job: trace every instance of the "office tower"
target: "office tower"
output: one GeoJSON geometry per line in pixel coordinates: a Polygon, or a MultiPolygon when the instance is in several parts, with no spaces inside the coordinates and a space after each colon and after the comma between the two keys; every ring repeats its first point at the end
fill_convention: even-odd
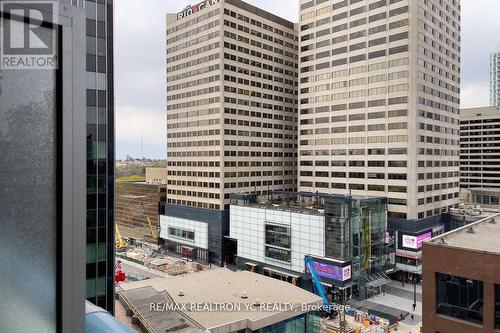
{"type": "Polygon", "coordinates": [[[460,115],[460,187],[465,189],[484,188],[500,188],[500,107],[482,107],[476,108],[462,109],[460,115]]]}
{"type": "MultiPolygon", "coordinates": [[[[84,4],[87,13],[86,56],[87,138],[87,270],[87,299],[93,303],[113,313],[114,309],[114,160],[115,162],[113,67],[113,0],[86,0],[84,4]]],[[[83,6],[83,1],[78,4],[83,6]]]]}
{"type": "Polygon", "coordinates": [[[166,248],[188,257],[220,264],[227,259],[222,252],[224,236],[229,234],[228,218],[229,194],[254,192],[258,195],[265,195],[271,191],[292,191],[296,189],[296,126],[297,38],[294,24],[239,0],[216,1],[212,0],[188,7],[177,14],[167,14],[167,114],[168,148],[168,186],[166,216],[160,217],[161,237],[167,240],[166,248]]]}
{"type": "MultiPolygon", "coordinates": [[[[421,244],[417,240],[442,232],[441,214],[459,203],[459,104],[460,64],[460,2],[453,0],[427,0],[423,1],[393,0],[368,1],[364,0],[300,0],[299,62],[299,191],[378,196],[386,196],[388,200],[388,228],[395,243],[398,267],[403,271],[420,273],[421,244]]],[[[406,279],[414,275],[405,273],[401,278],[406,279]]]]}
{"type": "Polygon", "coordinates": [[[299,154],[299,189],[303,191],[362,194],[389,197],[389,219],[415,220],[438,215],[458,203],[459,87],[460,6],[458,1],[425,1],[421,3],[406,0],[354,1],[303,1],[301,3],[300,31],[299,154]]]}
{"type": "Polygon", "coordinates": [[[500,106],[500,43],[497,44],[497,49],[495,53],[491,54],[490,59],[490,106],[500,106]]]}

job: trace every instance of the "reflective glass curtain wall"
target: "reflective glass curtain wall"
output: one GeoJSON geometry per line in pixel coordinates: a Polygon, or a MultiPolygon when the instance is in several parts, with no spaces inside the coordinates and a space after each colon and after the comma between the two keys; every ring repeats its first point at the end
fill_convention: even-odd
{"type": "Polygon", "coordinates": [[[332,258],[343,260],[351,260],[353,267],[353,278],[356,279],[361,276],[376,273],[382,271],[385,264],[385,257],[384,253],[385,243],[385,233],[387,226],[387,198],[328,196],[324,198],[325,214],[325,232],[326,256],[332,258]]]}
{"type": "Polygon", "coordinates": [[[114,195],[114,127],[113,62],[113,0],[85,0],[86,19],[86,79],[87,149],[87,243],[86,274],[87,279],[86,294],[87,299],[113,313],[114,306],[114,195]]]}

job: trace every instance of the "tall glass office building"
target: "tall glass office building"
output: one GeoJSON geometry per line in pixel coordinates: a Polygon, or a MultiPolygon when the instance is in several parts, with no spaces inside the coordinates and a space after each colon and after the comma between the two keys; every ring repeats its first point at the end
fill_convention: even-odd
{"type": "Polygon", "coordinates": [[[86,295],[87,299],[113,313],[114,309],[114,164],[115,157],[114,144],[114,103],[113,80],[113,0],[87,0],[83,3],[77,3],[86,7],[86,78],[86,98],[87,132],[86,136],[87,152],[87,216],[86,295]]]}

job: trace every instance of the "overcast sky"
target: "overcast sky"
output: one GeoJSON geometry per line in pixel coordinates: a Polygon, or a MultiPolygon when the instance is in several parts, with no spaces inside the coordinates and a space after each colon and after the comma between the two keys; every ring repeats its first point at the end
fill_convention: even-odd
{"type": "MultiPolygon", "coordinates": [[[[117,159],[121,159],[128,155],[141,158],[141,136],[142,134],[144,156],[151,158],[166,158],[166,101],[165,56],[165,13],[181,11],[186,5],[200,2],[196,0],[115,0],[115,78],[117,159]]],[[[462,0],[462,107],[487,106],[489,102],[489,54],[496,49],[496,43],[500,41],[500,0],[462,0]]],[[[266,10],[295,22],[298,20],[298,0],[245,0],[248,2],[266,10]]]]}

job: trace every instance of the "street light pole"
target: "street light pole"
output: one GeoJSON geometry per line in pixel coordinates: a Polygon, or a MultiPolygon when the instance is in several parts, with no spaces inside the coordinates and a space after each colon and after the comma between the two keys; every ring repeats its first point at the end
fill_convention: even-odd
{"type": "Polygon", "coordinates": [[[413,279],[414,293],[414,298],[413,307],[413,311],[415,311],[416,307],[416,282],[417,280],[416,275],[418,274],[414,273],[413,272],[412,281],[413,279]]]}

